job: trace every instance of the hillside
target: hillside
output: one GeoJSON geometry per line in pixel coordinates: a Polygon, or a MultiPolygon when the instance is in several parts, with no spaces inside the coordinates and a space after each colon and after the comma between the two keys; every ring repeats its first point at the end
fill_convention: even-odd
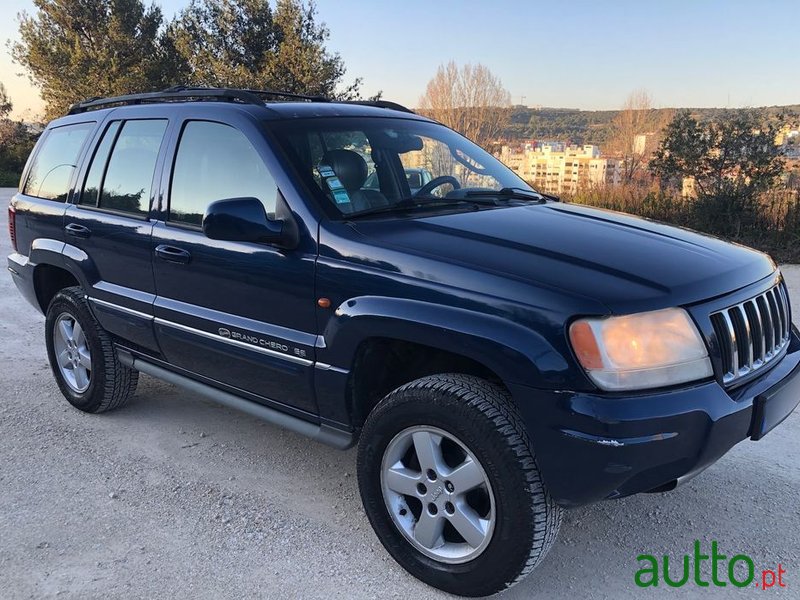
{"type": "MultiPolygon", "coordinates": [[[[510,126],[504,131],[504,138],[510,140],[533,139],[568,140],[576,144],[592,143],[601,145],[606,141],[610,124],[619,111],[608,110],[604,111],[593,111],[559,108],[532,108],[518,105],[513,108],[510,126]]],[[[702,120],[713,119],[726,110],[718,108],[690,108],[691,113],[702,120]]],[[[782,112],[791,112],[800,115],[800,104],[795,105],[767,107],[763,108],[771,115],[782,112]]],[[[656,112],[673,112],[677,109],[655,109],[656,112]]]]}

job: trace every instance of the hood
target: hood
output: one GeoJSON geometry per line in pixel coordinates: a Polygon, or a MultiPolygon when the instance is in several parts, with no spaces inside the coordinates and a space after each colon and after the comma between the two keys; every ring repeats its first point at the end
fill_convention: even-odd
{"type": "Polygon", "coordinates": [[[527,281],[600,301],[614,313],[628,313],[689,304],[726,294],[773,274],[776,266],[766,254],[691,231],[615,212],[564,203],[548,203],[418,218],[355,222],[355,229],[380,244],[402,248],[407,252],[527,281]]]}

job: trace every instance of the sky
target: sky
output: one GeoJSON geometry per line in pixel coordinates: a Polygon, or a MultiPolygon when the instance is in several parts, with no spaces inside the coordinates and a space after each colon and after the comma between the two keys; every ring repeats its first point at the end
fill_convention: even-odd
{"type": "MultiPolygon", "coordinates": [[[[800,104],[800,0],[605,0],[544,1],[540,0],[405,0],[399,3],[382,0],[317,0],[319,16],[330,27],[329,51],[340,53],[348,70],[345,81],[362,76],[364,96],[381,90],[384,97],[414,107],[440,63],[483,63],[502,80],[514,103],[585,109],[618,109],[632,90],[647,89],[658,107],[732,107],[800,104]]],[[[4,0],[0,28],[0,82],[4,83],[15,105],[14,117],[33,116],[42,108],[37,93],[10,58],[4,41],[17,39],[17,21],[11,16],[22,10],[34,12],[33,0],[4,0]]],[[[168,18],[187,5],[189,0],[158,0],[168,18]]]]}

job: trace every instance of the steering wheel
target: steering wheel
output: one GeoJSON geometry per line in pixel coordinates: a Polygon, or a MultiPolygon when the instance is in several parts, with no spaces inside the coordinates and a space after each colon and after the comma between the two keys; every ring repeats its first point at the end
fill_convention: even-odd
{"type": "Polygon", "coordinates": [[[460,189],[461,186],[458,180],[454,177],[450,175],[445,175],[436,177],[420,188],[414,196],[415,197],[419,197],[428,195],[435,189],[440,186],[447,184],[452,185],[454,189],[460,189]]]}

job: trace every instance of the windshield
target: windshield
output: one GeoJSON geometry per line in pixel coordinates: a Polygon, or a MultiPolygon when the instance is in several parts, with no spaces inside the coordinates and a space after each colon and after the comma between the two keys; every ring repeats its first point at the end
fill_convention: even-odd
{"type": "Polygon", "coordinates": [[[442,125],[424,121],[390,118],[316,118],[275,124],[274,130],[281,145],[307,182],[318,194],[329,214],[343,216],[375,212],[389,212],[395,206],[409,212],[423,211],[427,208],[468,207],[466,199],[477,192],[490,193],[510,188],[532,191],[526,183],[494,157],[470,141],[442,125]]]}

